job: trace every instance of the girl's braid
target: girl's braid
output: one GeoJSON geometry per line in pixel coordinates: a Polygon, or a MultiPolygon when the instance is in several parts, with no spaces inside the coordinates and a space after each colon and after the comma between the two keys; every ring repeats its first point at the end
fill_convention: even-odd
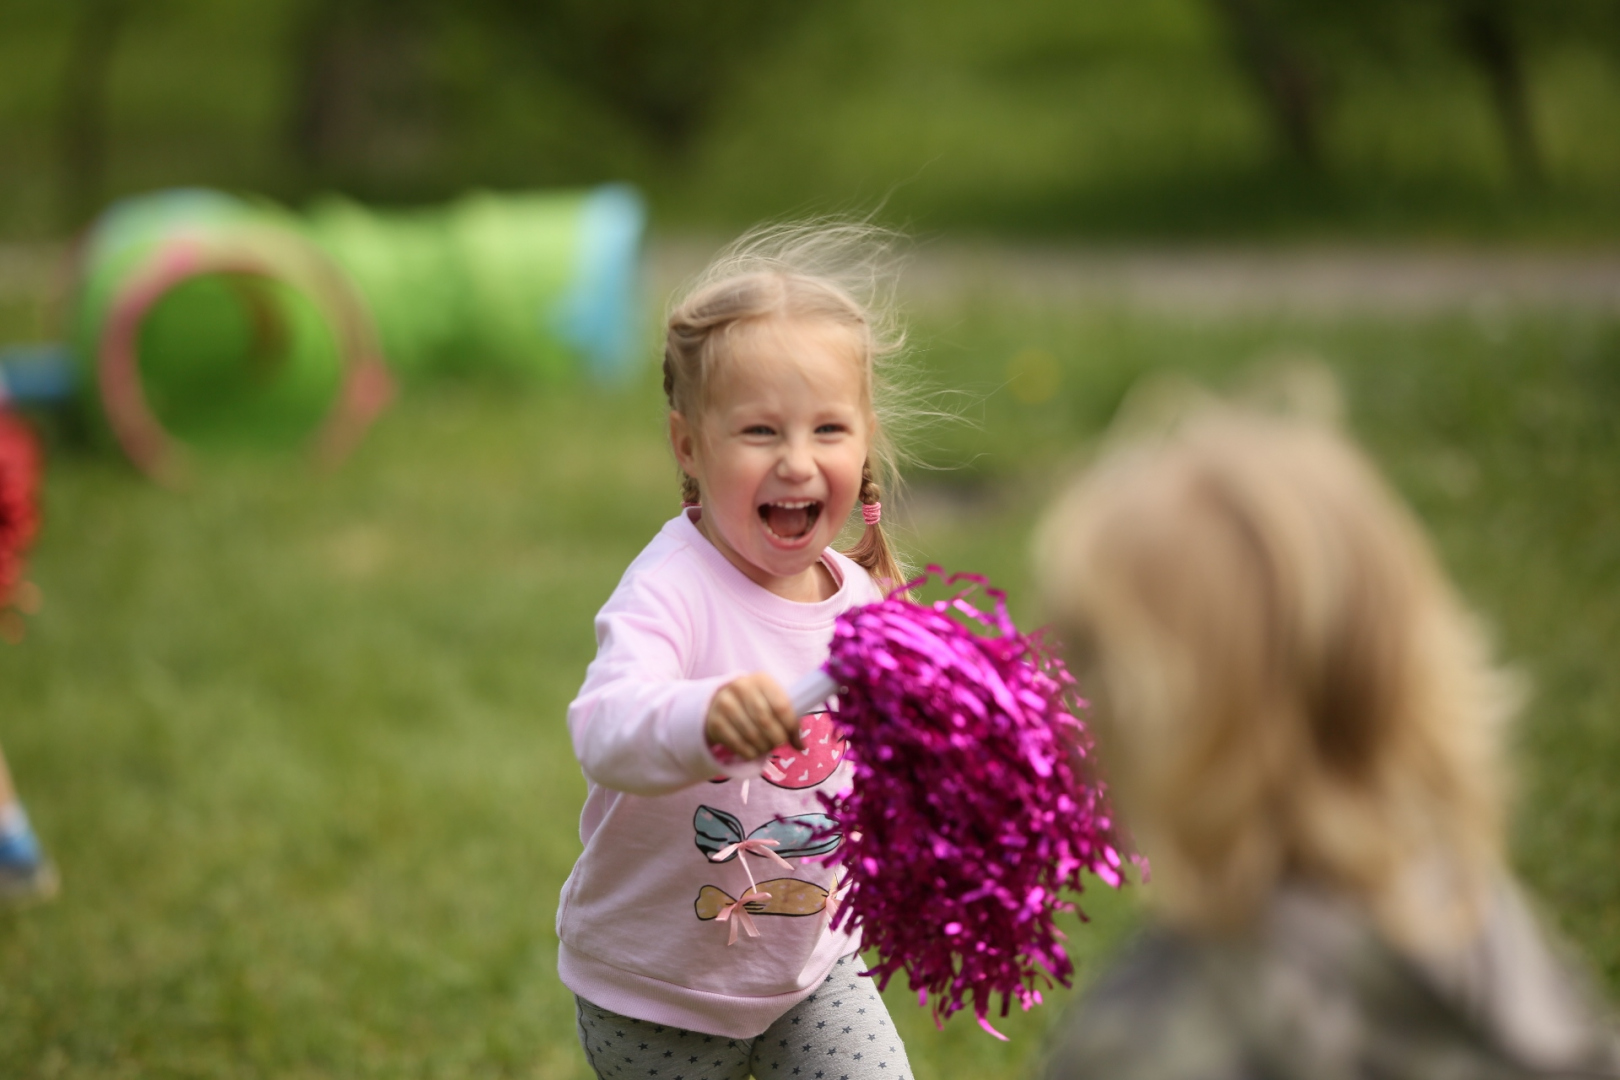
{"type": "MultiPolygon", "coordinates": [[[[880,520],[866,525],[854,546],[844,553],[868,572],[884,592],[900,588],[906,581],[905,573],[888,541],[880,520]]],[[[881,502],[881,489],[875,478],[870,458],[863,465],[858,499],[862,505],[872,505],[881,502]]]]}
{"type": "Polygon", "coordinates": [[[873,475],[871,464],[869,460],[863,464],[860,489],[858,498],[861,505],[871,505],[881,502],[881,490],[873,475]]]}
{"type": "MultiPolygon", "coordinates": [[[[675,410],[676,368],[667,343],[663,360],[663,388],[671,411],[675,410]]],[[[701,494],[698,481],[681,470],[681,492],[683,504],[698,505],[701,501],[701,494]]]]}

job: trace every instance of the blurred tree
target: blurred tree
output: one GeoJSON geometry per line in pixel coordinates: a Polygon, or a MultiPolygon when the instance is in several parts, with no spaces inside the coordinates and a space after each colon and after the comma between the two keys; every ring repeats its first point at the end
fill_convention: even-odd
{"type": "Polygon", "coordinates": [[[478,4],[498,26],[520,36],[535,60],[621,118],[662,154],[675,157],[687,150],[721,98],[732,88],[738,70],[794,27],[816,0],[684,0],[680,3],[653,0],[468,0],[468,11],[478,4]]]}
{"type": "Polygon", "coordinates": [[[61,78],[57,131],[59,222],[70,230],[81,226],[99,206],[104,192],[107,157],[108,85],[111,67],[130,10],[130,0],[73,0],[72,27],[61,78]]]}
{"type": "Polygon", "coordinates": [[[1524,32],[1519,20],[1536,17],[1528,0],[1443,0],[1448,7],[1453,37],[1465,57],[1478,69],[1488,85],[1492,105],[1511,167],[1523,186],[1538,186],[1544,169],[1530,106],[1524,56],[1524,32]]]}
{"type": "Polygon", "coordinates": [[[431,0],[305,0],[292,16],[290,113],[287,134],[291,155],[307,183],[371,188],[380,178],[406,176],[422,167],[431,154],[437,120],[432,51],[437,17],[449,5],[431,0]]]}
{"type": "Polygon", "coordinates": [[[814,0],[761,0],[743,5],[729,0],[687,0],[680,4],[638,0],[295,0],[291,39],[292,94],[287,129],[289,148],[307,187],[335,184],[363,194],[398,194],[428,169],[448,117],[445,43],[454,34],[485,35],[529,55],[531,64],[620,122],[659,157],[679,157],[694,141],[742,66],[796,24],[814,0]]]}
{"type": "Polygon", "coordinates": [[[1227,30],[1236,59],[1256,91],[1264,111],[1289,159],[1313,171],[1320,167],[1322,158],[1323,73],[1302,43],[1285,0],[1268,4],[1265,0],[1211,0],[1227,30]]]}
{"type": "Polygon", "coordinates": [[[1345,78],[1345,69],[1360,60],[1390,61],[1412,67],[1433,66],[1446,52],[1462,59],[1481,76],[1510,168],[1523,186],[1541,183],[1544,166],[1532,105],[1528,58],[1531,49],[1595,43],[1612,56],[1620,51],[1620,5],[1611,0],[1208,0],[1227,29],[1237,60],[1255,87],[1285,151],[1295,160],[1314,167],[1321,159],[1328,89],[1345,78]]]}
{"type": "Polygon", "coordinates": [[[1542,183],[1545,171],[1527,71],[1528,57],[1533,49],[1554,50],[1578,45],[1605,55],[1612,63],[1620,59],[1620,4],[1610,0],[1427,0],[1442,3],[1449,15],[1452,40],[1485,80],[1510,163],[1521,182],[1530,187],[1542,183]]]}

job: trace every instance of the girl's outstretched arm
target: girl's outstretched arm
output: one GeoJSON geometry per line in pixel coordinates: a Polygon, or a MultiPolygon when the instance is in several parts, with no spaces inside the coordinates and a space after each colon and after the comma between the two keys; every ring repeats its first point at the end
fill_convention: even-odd
{"type": "Polygon", "coordinates": [[[722,687],[747,673],[740,670],[702,679],[688,679],[689,657],[695,632],[689,612],[662,591],[633,584],[617,591],[596,617],[597,652],[578,696],[568,708],[568,722],[574,750],[586,777],[598,785],[637,795],[662,795],[728,771],[714,756],[705,730],[710,704],[722,687]]]}

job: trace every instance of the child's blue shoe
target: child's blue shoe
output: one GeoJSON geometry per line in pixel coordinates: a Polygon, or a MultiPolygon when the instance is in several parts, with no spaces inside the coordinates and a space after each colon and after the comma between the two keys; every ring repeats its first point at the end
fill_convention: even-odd
{"type": "Polygon", "coordinates": [[[54,868],[44,854],[21,806],[14,804],[0,812],[0,907],[17,907],[51,898],[58,890],[59,880],[54,868]]]}

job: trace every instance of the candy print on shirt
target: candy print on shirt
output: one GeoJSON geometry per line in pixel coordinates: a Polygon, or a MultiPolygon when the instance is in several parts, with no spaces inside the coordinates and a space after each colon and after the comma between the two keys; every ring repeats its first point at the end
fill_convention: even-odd
{"type": "MultiPolygon", "coordinates": [[[[831,776],[843,759],[847,748],[845,740],[838,736],[830,712],[822,711],[801,717],[801,724],[806,750],[800,751],[786,743],[771,752],[766,761],[761,778],[773,786],[793,790],[807,789],[818,786],[831,776]]],[[[724,783],[730,781],[728,776],[712,777],[710,783],[724,783]]]]}
{"type": "Polygon", "coordinates": [[[694,814],[695,845],[706,861],[717,866],[735,862],[744,872],[747,888],[734,887],[735,895],[716,885],[703,885],[693,904],[698,920],[730,922],[728,945],[737,943],[739,929],[754,937],[760,936],[751,915],[807,916],[825,910],[829,891],[816,883],[792,877],[776,877],[757,883],[749,859],[760,859],[779,867],[792,869],[786,859],[824,856],[836,850],[843,840],[836,821],[824,813],[809,813],[775,818],[745,834],[743,824],[734,814],[702,804],[694,814]]]}
{"type": "Polygon", "coordinates": [[[744,836],[740,820],[728,812],[704,805],[699,807],[694,817],[695,843],[706,859],[719,863],[729,862],[739,857],[741,849],[734,850],[722,858],[714,858],[724,849],[745,840],[777,841],[771,848],[782,858],[800,858],[830,854],[841,844],[842,836],[834,819],[823,813],[808,813],[773,819],[744,836]]]}

